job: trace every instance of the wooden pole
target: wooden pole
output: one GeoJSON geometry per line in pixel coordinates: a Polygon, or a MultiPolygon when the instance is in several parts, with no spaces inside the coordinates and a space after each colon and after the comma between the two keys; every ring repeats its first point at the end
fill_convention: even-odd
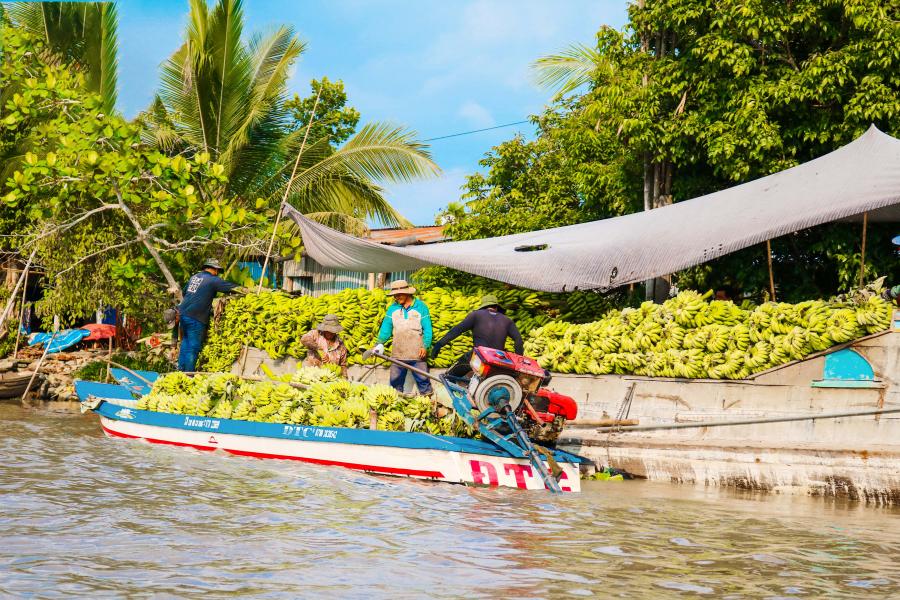
{"type": "Polygon", "coordinates": [[[263,266],[259,284],[257,290],[257,294],[261,293],[263,279],[265,275],[267,267],[274,243],[277,231],[283,212],[284,204],[288,197],[293,180],[295,177],[301,155],[305,148],[305,145],[314,119],[321,94],[322,87],[320,87],[307,125],[305,133],[292,170],[291,176],[286,186],[282,201],[280,205],[273,231],[269,244],[263,266]]]}
{"type": "Polygon", "coordinates": [[[113,338],[111,335],[109,339],[107,366],[105,380],[108,383],[110,380],[110,373],[111,363],[113,348],[113,338]]]}
{"type": "Polygon", "coordinates": [[[24,280],[21,304],[17,329],[16,341],[14,346],[13,359],[16,358],[19,345],[24,317],[27,288],[27,282],[29,274],[29,270],[30,264],[24,269],[23,276],[24,280]]]}
{"type": "Polygon", "coordinates": [[[771,299],[774,303],[776,300],[774,279],[771,244],[771,240],[766,240],[767,258],[768,266],[769,284],[769,288],[771,299]]]}
{"type": "Polygon", "coordinates": [[[58,330],[54,329],[53,333],[48,341],[45,342],[45,347],[43,352],[33,373],[21,398],[22,402],[27,405],[28,404],[27,397],[44,361],[48,353],[50,345],[55,341],[58,330]]]}
{"type": "Polygon", "coordinates": [[[860,270],[859,281],[859,285],[860,289],[864,287],[865,269],[865,255],[866,249],[867,227],[867,211],[863,215],[862,237],[861,248],[860,270]]]}
{"type": "Polygon", "coordinates": [[[22,274],[19,278],[14,289],[11,294],[0,319],[0,330],[5,323],[15,301],[20,286],[27,275],[27,271],[30,266],[31,265],[37,250],[35,248],[32,252],[26,264],[26,267],[22,274]]]}

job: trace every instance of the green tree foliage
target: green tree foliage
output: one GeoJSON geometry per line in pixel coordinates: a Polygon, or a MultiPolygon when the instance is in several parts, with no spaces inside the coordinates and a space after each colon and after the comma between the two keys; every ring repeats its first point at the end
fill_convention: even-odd
{"type": "MultiPolygon", "coordinates": [[[[470,177],[466,209],[453,208],[443,215],[457,239],[557,226],[685,200],[776,172],[829,152],[861,135],[872,123],[891,135],[900,136],[900,5],[879,0],[795,0],[789,3],[770,1],[646,0],[629,5],[630,25],[622,32],[601,28],[595,47],[575,46],[536,62],[539,81],[560,91],[551,112],[559,115],[554,128],[541,127],[534,142],[511,141],[494,148],[485,163],[489,174],[470,177]],[[512,149],[545,146],[559,170],[547,170],[512,149]],[[522,190],[508,182],[528,182],[527,198],[516,204],[512,192],[522,190]],[[545,206],[543,189],[563,188],[553,197],[568,200],[545,206]],[[540,217],[529,218],[515,208],[531,203],[540,217]],[[555,136],[563,131],[572,134],[561,143],[555,136]],[[596,142],[596,152],[583,152],[596,142]]],[[[835,224],[800,232],[772,242],[780,297],[827,296],[859,281],[860,225],[835,224]]],[[[680,285],[711,286],[728,285],[751,295],[767,288],[765,249],[756,246],[681,274],[680,285]]],[[[893,264],[885,226],[870,224],[867,277],[883,274],[893,264]]]]}
{"type": "Polygon", "coordinates": [[[41,41],[23,31],[4,27],[1,71],[5,88],[19,90],[7,101],[1,121],[3,130],[28,139],[30,149],[5,184],[2,199],[4,220],[18,236],[10,249],[25,257],[36,249],[36,261],[48,275],[46,291],[39,308],[45,316],[58,314],[69,320],[91,312],[100,304],[111,303],[137,315],[150,314],[166,299],[166,288],[176,293],[180,281],[195,265],[196,255],[214,248],[230,247],[261,228],[265,216],[227,198],[225,167],[211,161],[207,153],[171,157],[142,142],[140,129],[120,117],[106,113],[100,96],[86,91],[82,74],[61,66],[41,62],[41,41]]]}
{"type": "MultiPolygon", "coordinates": [[[[402,216],[385,200],[377,181],[403,181],[435,175],[439,171],[423,144],[415,140],[414,133],[389,124],[370,123],[335,150],[326,137],[304,141],[305,127],[292,127],[291,111],[285,107],[286,84],[290,68],[305,48],[289,27],[281,27],[268,36],[253,36],[247,44],[242,41],[244,20],[241,0],[220,0],[211,10],[204,0],[192,0],[185,43],[164,65],[159,98],[142,118],[159,146],[169,152],[205,152],[225,167],[230,196],[262,198],[268,207],[277,207],[284,197],[300,211],[333,223],[349,219],[358,221],[373,220],[388,224],[406,223],[402,216]]],[[[333,103],[338,89],[326,86],[333,103]]]]}
{"type": "Polygon", "coordinates": [[[84,73],[87,89],[100,95],[105,112],[112,112],[115,108],[117,93],[117,11],[114,2],[14,2],[8,4],[8,15],[13,24],[42,39],[57,62],[76,68],[84,73]]]}
{"type": "Polygon", "coordinates": [[[347,106],[347,95],[342,81],[331,82],[326,76],[320,80],[312,79],[311,84],[311,95],[301,99],[297,94],[283,105],[290,113],[289,130],[304,130],[312,117],[308,143],[313,143],[325,137],[333,148],[345,142],[355,131],[360,118],[360,112],[351,106],[347,106]],[[315,106],[315,115],[312,114],[315,106]]]}

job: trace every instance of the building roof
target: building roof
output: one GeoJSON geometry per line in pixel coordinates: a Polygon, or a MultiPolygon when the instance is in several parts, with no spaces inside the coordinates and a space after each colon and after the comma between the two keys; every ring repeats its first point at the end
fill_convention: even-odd
{"type": "Polygon", "coordinates": [[[437,243],[448,240],[443,233],[444,226],[417,226],[410,228],[393,228],[371,229],[365,238],[376,243],[388,245],[399,246],[437,243]]]}

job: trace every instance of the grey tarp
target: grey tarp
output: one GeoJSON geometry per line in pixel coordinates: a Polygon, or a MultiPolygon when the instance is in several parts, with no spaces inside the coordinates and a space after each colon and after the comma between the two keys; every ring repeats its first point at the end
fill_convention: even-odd
{"type": "Polygon", "coordinates": [[[441,265],[531,289],[547,291],[571,291],[577,289],[609,289],[687,268],[763,241],[809,227],[900,204],[900,141],[872,127],[861,137],[838,150],[791,169],[715,193],[646,212],[575,225],[501,237],[410,247],[389,247],[346,235],[309,220],[287,205],[286,212],[299,225],[307,254],[324,266],[367,272],[388,272],[410,270],[432,265],[441,265]],[[546,249],[527,251],[527,247],[542,247],[546,249]]]}

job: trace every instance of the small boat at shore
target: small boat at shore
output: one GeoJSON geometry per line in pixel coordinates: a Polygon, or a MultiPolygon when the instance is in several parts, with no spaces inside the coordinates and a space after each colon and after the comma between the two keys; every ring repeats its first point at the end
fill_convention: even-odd
{"type": "MultiPolygon", "coordinates": [[[[0,373],[0,399],[19,399],[24,393],[30,380],[35,376],[32,371],[8,371],[10,372],[0,373]]],[[[35,378],[38,385],[42,382],[42,378],[35,378]]]]}
{"type": "MultiPolygon", "coordinates": [[[[400,476],[460,484],[542,490],[548,486],[528,456],[519,456],[488,441],[423,433],[281,424],[166,413],[137,409],[135,395],[141,386],[135,385],[134,377],[119,373],[121,384],[76,381],[76,391],[84,410],[91,410],[99,416],[102,429],[109,437],[142,440],[152,443],[177,446],[205,452],[222,452],[233,455],[266,459],[294,460],[314,464],[338,466],[374,474],[400,476]]],[[[571,453],[557,449],[552,451],[558,469],[556,478],[560,491],[580,492],[580,465],[589,461],[571,453]]]]}

